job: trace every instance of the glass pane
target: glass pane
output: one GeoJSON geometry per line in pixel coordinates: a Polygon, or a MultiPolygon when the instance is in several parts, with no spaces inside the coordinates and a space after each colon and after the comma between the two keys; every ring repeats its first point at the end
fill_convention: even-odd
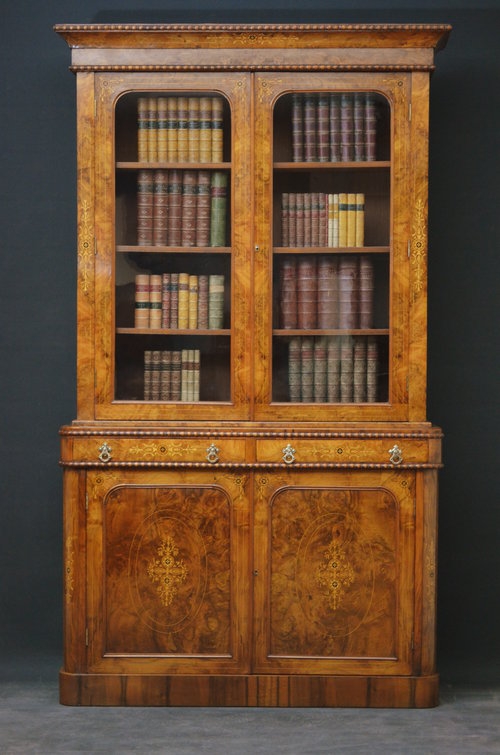
{"type": "Polygon", "coordinates": [[[390,109],[387,101],[379,95],[368,92],[287,94],[277,101],[274,114],[273,229],[273,367],[272,400],[276,402],[305,403],[372,403],[388,401],[390,238],[390,109]]]}
{"type": "Polygon", "coordinates": [[[230,218],[231,154],[229,108],[226,99],[212,93],[157,93],[138,93],[121,97],[116,108],[116,222],[115,307],[116,319],[115,354],[115,399],[129,401],[230,401],[231,319],[231,235],[230,218]]]}

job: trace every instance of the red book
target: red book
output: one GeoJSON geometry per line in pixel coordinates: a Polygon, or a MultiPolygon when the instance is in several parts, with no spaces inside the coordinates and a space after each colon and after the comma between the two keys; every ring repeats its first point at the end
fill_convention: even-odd
{"type": "Polygon", "coordinates": [[[317,159],[321,162],[328,162],[330,157],[330,136],[329,113],[329,98],[327,94],[319,94],[317,104],[317,159]]]}
{"type": "Polygon", "coordinates": [[[365,96],[365,132],[366,154],[366,161],[376,161],[376,113],[375,96],[368,92],[365,96]]]}
{"type": "Polygon", "coordinates": [[[334,329],[338,328],[338,258],[333,255],[329,256],[320,256],[318,264],[318,328],[323,329],[334,329]]]}
{"type": "Polygon", "coordinates": [[[182,172],[178,170],[170,170],[168,174],[168,204],[169,210],[167,240],[169,246],[181,246],[181,224],[182,202],[182,172]]]}
{"type": "Polygon", "coordinates": [[[342,93],[340,107],[340,129],[341,151],[341,162],[348,162],[353,160],[354,150],[354,135],[353,112],[353,102],[352,95],[342,93]]]}
{"type": "Polygon", "coordinates": [[[373,328],[374,284],[374,272],[373,261],[369,255],[361,255],[359,259],[359,327],[363,329],[368,329],[373,328]]]}
{"type": "Polygon", "coordinates": [[[140,246],[150,246],[153,242],[153,172],[146,170],[139,170],[137,177],[137,244],[140,246]]]}
{"type": "Polygon", "coordinates": [[[358,258],[354,255],[341,255],[339,259],[338,284],[339,298],[339,329],[358,329],[359,310],[358,258]]]}
{"type": "Polygon", "coordinates": [[[361,93],[356,93],[353,97],[353,146],[354,152],[353,157],[355,162],[366,161],[366,143],[365,120],[365,95],[361,93]]]}
{"type": "Polygon", "coordinates": [[[297,327],[297,274],[296,259],[292,257],[281,260],[280,273],[280,327],[284,329],[293,329],[297,327]]]}
{"type": "Polygon", "coordinates": [[[304,120],[303,99],[302,95],[296,93],[292,95],[292,160],[295,162],[302,162],[304,159],[304,120]]]}
{"type": "Polygon", "coordinates": [[[182,196],[181,233],[181,245],[191,247],[196,246],[196,220],[197,192],[197,175],[196,171],[188,170],[183,171],[182,196]]]}
{"type": "Polygon", "coordinates": [[[304,97],[304,157],[306,162],[317,161],[317,113],[316,96],[312,94],[306,94],[304,97]]]}
{"type": "Polygon", "coordinates": [[[153,242],[155,246],[163,246],[167,244],[168,206],[168,172],[163,170],[154,171],[153,183],[154,181],[153,210],[153,242]]]}
{"type": "Polygon", "coordinates": [[[299,329],[312,329],[316,328],[317,313],[317,284],[316,257],[312,255],[300,257],[297,266],[297,324],[299,329]]]}
{"type": "Polygon", "coordinates": [[[330,132],[330,162],[338,162],[341,160],[340,137],[340,95],[336,94],[330,94],[329,122],[330,132]]]}

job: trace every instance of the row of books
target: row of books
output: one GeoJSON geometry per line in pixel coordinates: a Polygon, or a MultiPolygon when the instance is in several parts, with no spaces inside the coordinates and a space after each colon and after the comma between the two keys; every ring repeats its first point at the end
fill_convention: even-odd
{"type": "Polygon", "coordinates": [[[188,350],[145,350],[144,355],[144,401],[199,401],[200,395],[200,350],[196,349],[188,350]]]}
{"type": "Polygon", "coordinates": [[[370,255],[362,254],[343,254],[339,255],[304,255],[284,257],[279,262],[279,327],[283,329],[368,329],[373,327],[374,311],[374,264],[370,255]]]}
{"type": "Polygon", "coordinates": [[[209,275],[194,275],[176,272],[159,274],[138,274],[135,278],[135,303],[134,324],[136,328],[147,329],[177,329],[181,330],[222,329],[224,320],[224,275],[215,274],[209,275]]]}
{"type": "Polygon", "coordinates": [[[219,96],[199,96],[142,97],[138,99],[137,115],[138,131],[138,162],[183,162],[206,163],[223,161],[223,99],[219,96]]]}
{"type": "Polygon", "coordinates": [[[196,170],[139,170],[137,178],[137,242],[139,246],[226,246],[227,197],[228,173],[220,171],[196,170]]]}
{"type": "Polygon", "coordinates": [[[365,205],[365,193],[334,193],[330,194],[318,192],[306,193],[283,192],[281,196],[281,245],[285,247],[307,247],[311,246],[344,247],[364,247],[365,205]]]}
{"type": "Polygon", "coordinates": [[[317,403],[372,403],[377,401],[377,379],[379,368],[378,345],[376,337],[352,337],[348,336],[334,337],[294,337],[290,339],[288,354],[288,382],[290,402],[317,403]]]}
{"type": "Polygon", "coordinates": [[[372,161],[376,160],[376,123],[377,117],[375,96],[370,93],[309,93],[293,95],[291,120],[292,134],[292,158],[294,162],[333,162],[372,161]]]}

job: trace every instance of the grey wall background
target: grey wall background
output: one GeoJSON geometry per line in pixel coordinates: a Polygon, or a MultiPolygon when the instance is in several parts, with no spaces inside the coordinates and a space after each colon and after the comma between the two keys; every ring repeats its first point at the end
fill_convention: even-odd
{"type": "Polygon", "coordinates": [[[439,605],[439,664],[444,680],[486,682],[498,679],[500,667],[499,600],[500,566],[500,505],[496,475],[500,460],[498,439],[499,409],[499,167],[500,2],[421,2],[353,0],[347,2],[312,0],[306,4],[281,0],[150,0],[147,11],[132,1],[48,0],[44,3],[3,1],[0,6],[0,132],[2,139],[0,182],[0,428],[0,658],[11,670],[34,667],[40,656],[61,654],[61,475],[58,465],[58,427],[75,417],[75,278],[76,258],[75,81],[69,70],[70,50],[51,30],[54,23],[142,21],[165,22],[445,22],[454,26],[447,49],[438,55],[431,100],[429,256],[430,270],[428,417],[443,428],[445,467],[440,477],[439,605]]]}

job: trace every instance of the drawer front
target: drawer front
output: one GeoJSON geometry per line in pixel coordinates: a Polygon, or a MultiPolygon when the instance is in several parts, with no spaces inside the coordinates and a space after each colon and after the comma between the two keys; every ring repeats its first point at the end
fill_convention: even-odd
{"type": "Polygon", "coordinates": [[[152,464],[162,463],[169,464],[183,463],[208,464],[238,463],[245,460],[246,443],[244,439],[208,437],[196,438],[134,437],[117,437],[100,435],[100,436],[64,439],[62,449],[62,461],[75,461],[93,464],[98,463],[113,464],[111,463],[152,464]]]}
{"type": "Polygon", "coordinates": [[[258,440],[256,446],[256,457],[258,462],[295,464],[308,463],[344,465],[345,464],[389,464],[394,465],[424,463],[429,462],[429,444],[426,438],[421,440],[388,437],[388,438],[371,439],[319,438],[313,439],[295,438],[276,440],[258,440]]]}

